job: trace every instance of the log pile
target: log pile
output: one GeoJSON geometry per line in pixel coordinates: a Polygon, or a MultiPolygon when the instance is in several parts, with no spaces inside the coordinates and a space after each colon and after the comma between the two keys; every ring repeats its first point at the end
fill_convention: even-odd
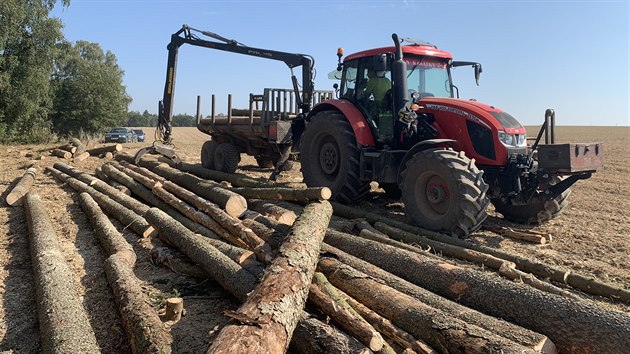
{"type": "MultiPolygon", "coordinates": [[[[152,257],[179,273],[210,277],[242,304],[237,310],[224,312],[227,321],[209,347],[208,353],[249,352],[282,353],[289,349],[303,353],[331,352],[348,353],[490,353],[623,352],[630,344],[630,316],[599,307],[582,295],[580,290],[628,302],[628,291],[492,248],[453,238],[327,201],[331,192],[326,188],[291,189],[278,187],[243,176],[230,175],[204,170],[195,165],[186,164],[179,170],[145,157],[136,166],[124,154],[118,154],[115,162],[105,163],[97,178],[64,164],[56,164],[49,172],[81,194],[81,200],[93,197],[92,205],[131,227],[141,236],[158,237],[168,245],[152,252],[152,257]],[[356,235],[335,230],[330,223],[333,212],[339,217],[351,219],[364,218],[355,224],[360,232],[356,235]],[[128,188],[136,199],[105,183],[106,177],[128,188]],[[460,266],[460,262],[477,264],[480,268],[460,266]],[[277,201],[302,203],[290,207],[277,201]]],[[[170,299],[169,321],[177,321],[181,314],[181,298],[170,299]]],[[[103,245],[111,259],[118,253],[131,257],[127,248],[119,250],[107,243],[103,245]]],[[[142,305],[129,304],[127,311],[137,310],[142,305]]],[[[137,329],[128,330],[129,336],[138,336],[137,329]]],[[[127,257],[125,267],[133,263],[127,257]]],[[[91,221],[98,216],[88,213],[91,221]]]]}

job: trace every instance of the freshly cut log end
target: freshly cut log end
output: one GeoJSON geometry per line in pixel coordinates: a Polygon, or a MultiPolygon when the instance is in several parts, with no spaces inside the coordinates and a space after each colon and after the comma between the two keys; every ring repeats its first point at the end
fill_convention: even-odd
{"type": "Polygon", "coordinates": [[[35,180],[37,169],[33,167],[29,167],[24,174],[20,179],[11,192],[7,195],[6,199],[7,205],[14,206],[21,205],[24,197],[31,189],[35,180]]]}
{"type": "Polygon", "coordinates": [[[66,159],[70,159],[72,157],[72,153],[59,149],[56,149],[52,150],[52,155],[66,159]]]}
{"type": "Polygon", "coordinates": [[[83,152],[83,153],[76,155],[73,157],[73,161],[76,162],[81,162],[87,159],[90,155],[91,154],[87,152],[83,152]]]}
{"type": "Polygon", "coordinates": [[[247,202],[244,197],[235,196],[231,196],[227,201],[225,205],[225,210],[227,214],[233,217],[238,218],[246,212],[247,208],[247,202]]]}

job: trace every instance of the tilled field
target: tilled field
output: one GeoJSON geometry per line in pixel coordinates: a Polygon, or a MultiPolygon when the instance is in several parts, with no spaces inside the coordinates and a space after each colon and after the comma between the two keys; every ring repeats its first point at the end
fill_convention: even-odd
{"type": "MultiPolygon", "coordinates": [[[[600,141],[605,143],[605,169],[595,174],[593,178],[579,182],[573,187],[569,205],[559,217],[532,230],[552,234],[554,240],[544,246],[513,240],[488,231],[474,233],[471,241],[588,276],[630,291],[630,241],[630,184],[627,180],[630,164],[626,149],[630,144],[630,128],[559,127],[557,136],[560,142],[583,142],[600,141]]],[[[102,352],[125,353],[131,350],[111,291],[103,270],[106,255],[97,241],[90,223],[78,202],[77,192],[43,172],[44,168],[65,160],[55,157],[49,157],[38,162],[39,170],[33,190],[39,194],[49,214],[67,264],[74,276],[74,282],[102,352]]],[[[2,202],[0,210],[0,285],[0,315],[0,352],[28,353],[41,351],[26,215],[23,207],[9,207],[4,201],[10,189],[25,171],[25,166],[31,160],[24,155],[42,146],[2,146],[3,165],[0,169],[0,191],[2,202]]],[[[155,309],[163,310],[167,297],[183,297],[186,311],[182,319],[170,328],[173,339],[173,353],[203,353],[229,319],[222,312],[238,309],[238,301],[212,280],[195,278],[156,265],[149,254],[150,250],[165,245],[157,238],[141,238],[114,221],[137,255],[134,271],[155,309]]],[[[374,183],[370,196],[353,207],[382,215],[398,221],[405,221],[402,203],[386,198],[382,190],[374,183]]],[[[175,128],[175,139],[180,154],[192,163],[198,162],[199,149],[206,136],[193,128],[175,128]]],[[[630,307],[619,302],[566,289],[606,310],[630,313],[630,307]]],[[[253,158],[244,155],[238,172],[254,178],[267,178],[272,170],[258,168],[253,158]]],[[[291,170],[280,175],[279,182],[286,186],[302,186],[298,163],[291,170]]],[[[107,161],[94,156],[74,166],[90,173],[107,161]]],[[[341,231],[351,231],[352,224],[343,219],[334,217],[330,226],[341,231]]],[[[523,229],[527,228],[506,222],[491,211],[488,223],[523,229]]],[[[126,144],[125,151],[133,152],[144,144],[126,144]]],[[[456,261],[464,268],[483,269],[471,263],[456,261]]]]}

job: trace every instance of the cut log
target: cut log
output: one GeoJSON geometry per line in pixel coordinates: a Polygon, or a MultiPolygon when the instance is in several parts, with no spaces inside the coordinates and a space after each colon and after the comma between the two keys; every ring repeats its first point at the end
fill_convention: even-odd
{"type": "Polygon", "coordinates": [[[291,211],[272,203],[265,201],[260,200],[252,201],[250,200],[248,204],[248,208],[273,219],[282,224],[288,225],[292,225],[297,217],[295,212],[291,211]]]}
{"type": "Polygon", "coordinates": [[[496,249],[436,232],[424,229],[372,213],[363,211],[337,203],[333,202],[334,214],[349,219],[363,218],[372,223],[380,222],[400,229],[413,234],[425,236],[430,239],[470,249],[513,262],[517,265],[517,268],[525,272],[530,273],[542,278],[548,278],[553,281],[567,284],[586,293],[596,295],[609,297],[613,299],[627,303],[630,303],[630,291],[610,284],[603,283],[592,278],[573,273],[569,270],[566,270],[523,257],[517,256],[498,249],[496,249]]]}
{"type": "Polygon", "coordinates": [[[251,229],[270,246],[272,250],[277,250],[285,239],[290,229],[288,225],[273,223],[275,220],[267,218],[259,214],[259,216],[252,219],[242,219],[242,224],[251,229]]]}
{"type": "Polygon", "coordinates": [[[415,243],[426,247],[430,247],[433,252],[447,256],[472,262],[484,265],[492,269],[497,270],[504,265],[507,267],[515,268],[517,266],[514,263],[485,253],[454,245],[433,240],[426,237],[412,234],[383,223],[378,222],[374,224],[377,229],[395,239],[408,243],[415,243]]]}
{"type": "Polygon", "coordinates": [[[96,167],[94,175],[119,191],[129,196],[131,195],[131,191],[125,186],[113,180],[102,171],[101,167],[96,167]]]}
{"type": "Polygon", "coordinates": [[[551,237],[550,234],[546,237],[542,235],[530,232],[519,230],[512,229],[512,228],[495,225],[483,225],[482,229],[490,231],[509,238],[520,240],[538,244],[544,244],[548,242],[548,237],[550,241],[551,237]]]}
{"type": "Polygon", "coordinates": [[[168,240],[168,242],[176,247],[198,265],[223,287],[239,300],[243,301],[252,289],[256,280],[254,276],[228,257],[204,240],[204,238],[192,232],[162,211],[156,208],[151,208],[145,215],[148,222],[156,228],[160,236],[168,240]]]}
{"type": "Polygon", "coordinates": [[[427,257],[390,246],[352,237],[331,237],[327,235],[326,242],[437,294],[493,316],[501,318],[538,332],[545,333],[560,349],[570,351],[579,348],[588,348],[593,352],[621,352],[630,346],[630,315],[605,310],[590,301],[576,301],[537,290],[529,286],[515,283],[491,274],[471,269],[462,268],[436,261],[427,257]],[[597,338],[606,338],[605,342],[597,338]]]}
{"type": "Polygon", "coordinates": [[[359,234],[359,237],[389,245],[393,246],[413,252],[421,252],[427,256],[432,257],[438,258],[440,257],[429,252],[432,250],[429,248],[425,250],[417,246],[401,242],[390,238],[386,235],[380,232],[376,233],[371,231],[367,229],[363,229],[359,234]]]}
{"type": "Polygon", "coordinates": [[[306,206],[303,213],[299,216],[286,240],[281,246],[277,256],[268,267],[258,285],[237,312],[240,318],[251,319],[250,324],[257,324],[256,326],[240,323],[230,323],[223,328],[209,349],[210,353],[242,353],[246,352],[267,353],[284,353],[288,347],[293,332],[302,314],[308,291],[319,255],[319,249],[332,214],[332,208],[328,202],[316,202],[306,206]]]}
{"type": "Polygon", "coordinates": [[[236,187],[245,187],[264,188],[273,187],[273,183],[266,181],[260,181],[241,174],[230,174],[220,171],[207,169],[200,165],[198,165],[182,162],[179,167],[182,171],[187,172],[207,180],[213,180],[219,182],[225,181],[236,187]]]}
{"type": "Polygon", "coordinates": [[[51,153],[52,155],[66,159],[70,159],[72,157],[72,153],[69,152],[64,150],[58,149],[53,149],[51,153]]]}
{"type": "Polygon", "coordinates": [[[162,183],[166,181],[167,180],[163,177],[153,172],[146,168],[135,165],[126,161],[119,161],[120,165],[125,167],[133,171],[145,176],[154,181],[162,183]]]}
{"type": "MultiPolygon", "coordinates": [[[[482,313],[449,300],[385,271],[380,268],[329,245],[323,244],[321,250],[327,254],[331,254],[344,263],[383,282],[387,285],[451,316],[498,334],[507,339],[544,353],[553,354],[557,352],[556,347],[546,336],[482,313]]],[[[329,230],[326,237],[343,237],[345,234],[329,230]]],[[[345,237],[353,237],[349,235],[345,237]]]]}
{"type": "Polygon", "coordinates": [[[182,313],[184,308],[183,303],[183,299],[179,297],[174,298],[168,298],[166,301],[165,320],[170,322],[173,324],[177,322],[181,319],[182,313]]]}
{"type": "Polygon", "coordinates": [[[122,144],[116,144],[112,145],[108,145],[94,148],[87,150],[91,155],[96,156],[97,156],[108,153],[112,153],[112,154],[117,152],[122,151],[123,147],[122,144]]]}
{"type": "Polygon", "coordinates": [[[305,312],[303,312],[300,320],[295,330],[291,344],[290,349],[298,353],[305,354],[318,354],[325,353],[348,354],[369,354],[373,352],[365,347],[354,338],[332,326],[322,322],[315,318],[310,316],[305,312]]]}
{"type": "Polygon", "coordinates": [[[405,349],[412,349],[414,353],[423,354],[437,354],[437,352],[422,340],[418,340],[410,334],[394,325],[391,321],[381,316],[356,300],[348,295],[338,290],[344,300],[368,322],[381,333],[386,336],[405,349]]]}
{"type": "Polygon", "coordinates": [[[11,206],[15,206],[22,205],[23,198],[31,189],[34,183],[36,177],[37,169],[38,168],[30,167],[22,176],[8,195],[7,194],[6,200],[7,204],[11,206]]]}
{"type": "Polygon", "coordinates": [[[310,287],[309,300],[343,328],[345,331],[353,336],[373,351],[381,351],[385,343],[378,331],[371,326],[357,311],[352,308],[332,285],[328,281],[322,273],[316,272],[313,279],[313,283],[310,287]]]}
{"type": "Polygon", "coordinates": [[[58,148],[61,150],[62,150],[72,153],[70,154],[74,154],[77,150],[77,147],[73,145],[69,144],[65,145],[64,145],[58,148]]]}
{"type": "Polygon", "coordinates": [[[565,290],[555,286],[551,283],[540,280],[531,274],[523,272],[513,268],[507,266],[503,266],[499,269],[499,273],[507,278],[527,284],[539,290],[547,292],[553,294],[560,295],[567,298],[579,301],[580,299],[579,297],[565,290]]]}
{"type": "Polygon", "coordinates": [[[87,159],[90,155],[87,151],[86,151],[79,154],[75,154],[73,157],[73,161],[76,163],[77,162],[81,162],[87,159]]]}
{"type": "Polygon", "coordinates": [[[164,189],[159,183],[155,183],[153,189],[153,193],[175,207],[185,215],[207,227],[212,230],[220,236],[235,244],[240,246],[239,240],[243,243],[256,254],[258,259],[265,264],[270,263],[273,258],[271,247],[250,229],[246,227],[237,219],[232,218],[225,212],[216,206],[171,182],[164,182],[164,189]],[[186,203],[168,191],[176,192],[180,196],[185,197],[187,201],[195,202],[195,206],[207,214],[204,214],[196,210],[186,203]],[[169,191],[166,190],[168,185],[169,191]]]}
{"type": "Polygon", "coordinates": [[[151,260],[155,265],[167,268],[178,274],[182,274],[197,278],[204,279],[209,277],[209,275],[195,264],[191,262],[182,254],[178,251],[167,247],[153,247],[150,252],[151,260]]]}
{"type": "Polygon", "coordinates": [[[361,231],[365,229],[372,232],[388,238],[389,237],[385,234],[374,228],[370,223],[363,219],[359,219],[355,220],[352,221],[354,221],[353,228],[360,232],[361,231]]]}
{"type": "Polygon", "coordinates": [[[171,353],[172,336],[164,327],[155,309],[149,305],[150,301],[142,289],[138,280],[133,272],[133,267],[136,260],[136,255],[132,247],[122,236],[88,193],[83,192],[79,196],[79,200],[93,227],[96,235],[105,252],[110,256],[105,263],[105,272],[109,283],[114,293],[120,315],[134,353],[143,353],[147,352],[160,353],[171,353]]]}
{"type": "Polygon", "coordinates": [[[270,188],[258,188],[240,187],[238,188],[231,188],[232,191],[239,194],[248,199],[278,200],[302,202],[317,201],[328,200],[331,196],[331,190],[327,187],[317,187],[302,189],[276,187],[270,188]]]}
{"type": "Polygon", "coordinates": [[[517,344],[483,329],[469,324],[463,321],[447,316],[442,312],[430,307],[403,293],[397,291],[375,280],[367,275],[345,265],[334,259],[325,257],[319,260],[318,270],[323,272],[332,284],[388,319],[414,336],[422,339],[438,351],[444,353],[534,353],[533,350],[517,344]]]}
{"type": "Polygon", "coordinates": [[[60,248],[57,237],[47,211],[39,196],[33,193],[27,193],[24,202],[29,233],[30,247],[35,286],[35,296],[37,307],[42,352],[49,353],[101,353],[87,315],[73,283],[73,276],[66,263],[65,258],[60,248]]]}
{"type": "Polygon", "coordinates": [[[99,205],[106,213],[120,221],[125,227],[130,229],[142,237],[154,236],[155,232],[154,228],[146,222],[144,218],[132,210],[115,201],[108,196],[102,193],[82,182],[74,178],[70,177],[55,169],[50,167],[46,169],[51,172],[56,178],[65,183],[78,192],[88,192],[99,205]]]}
{"type": "Polygon", "coordinates": [[[70,140],[69,138],[69,143],[72,144],[77,147],[77,150],[73,153],[76,154],[81,154],[86,151],[86,147],[85,146],[79,139],[75,138],[71,138],[70,140]]]}

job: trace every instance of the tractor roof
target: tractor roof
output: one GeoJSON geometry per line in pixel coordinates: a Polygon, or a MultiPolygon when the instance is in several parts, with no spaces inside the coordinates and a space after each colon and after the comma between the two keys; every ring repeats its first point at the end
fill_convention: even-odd
{"type": "MultiPolygon", "coordinates": [[[[405,45],[407,46],[402,46],[403,56],[406,54],[410,54],[424,56],[430,56],[440,58],[448,59],[452,59],[452,55],[448,52],[435,48],[437,47],[426,45],[405,45]]],[[[372,56],[380,54],[393,53],[395,52],[395,46],[388,46],[390,47],[385,47],[367,50],[355,53],[347,56],[343,62],[363,57],[372,56]]]]}

